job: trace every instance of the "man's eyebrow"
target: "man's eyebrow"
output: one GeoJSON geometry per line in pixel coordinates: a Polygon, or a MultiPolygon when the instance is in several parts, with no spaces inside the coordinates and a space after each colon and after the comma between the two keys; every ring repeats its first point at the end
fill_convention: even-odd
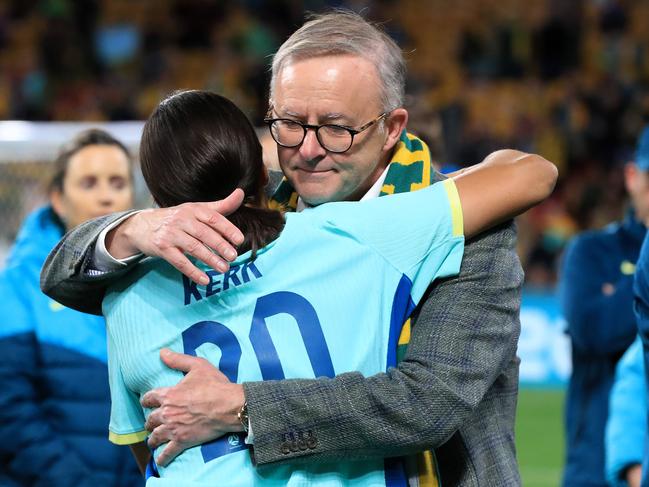
{"type": "MultiPolygon", "coordinates": [[[[339,112],[331,112],[323,115],[318,118],[318,123],[328,123],[335,122],[342,123],[346,125],[351,123],[351,119],[346,115],[339,112]]],[[[275,112],[282,116],[286,116],[294,118],[297,120],[303,120],[306,118],[303,114],[293,111],[289,109],[283,109],[278,107],[275,112]]]]}
{"type": "Polygon", "coordinates": [[[320,120],[323,122],[330,122],[334,121],[341,122],[345,124],[347,124],[351,123],[351,119],[346,115],[338,112],[334,112],[323,115],[320,120]]]}
{"type": "Polygon", "coordinates": [[[297,112],[294,112],[290,110],[286,109],[279,108],[275,111],[282,116],[287,116],[292,117],[298,119],[302,118],[302,115],[297,112]]]}

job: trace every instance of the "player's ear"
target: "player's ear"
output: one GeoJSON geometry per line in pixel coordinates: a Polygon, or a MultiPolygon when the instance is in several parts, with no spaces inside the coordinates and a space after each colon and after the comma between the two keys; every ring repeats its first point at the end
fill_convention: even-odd
{"type": "Polygon", "coordinates": [[[264,207],[267,206],[267,197],[265,189],[269,181],[268,171],[265,165],[262,165],[262,169],[260,174],[259,183],[257,191],[257,203],[264,207]]]}
{"type": "Polygon", "coordinates": [[[269,181],[269,176],[267,168],[264,164],[262,167],[261,180],[261,188],[265,188],[269,181]]]}

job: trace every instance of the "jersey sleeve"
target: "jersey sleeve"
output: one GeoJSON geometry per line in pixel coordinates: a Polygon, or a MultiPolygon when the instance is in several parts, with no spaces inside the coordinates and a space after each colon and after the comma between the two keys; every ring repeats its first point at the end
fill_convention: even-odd
{"type": "Polygon", "coordinates": [[[331,226],[330,230],[340,232],[372,248],[413,282],[412,298],[419,298],[433,279],[459,274],[464,247],[463,218],[459,196],[455,184],[450,178],[418,191],[382,197],[359,203],[337,203],[330,206],[329,213],[325,215],[325,225],[331,226]]]}
{"type": "Polygon", "coordinates": [[[109,427],[109,440],[113,443],[120,445],[128,445],[140,442],[146,439],[148,432],[144,429],[145,421],[143,411],[140,405],[138,396],[125,385],[116,347],[111,335],[109,327],[108,334],[108,368],[111,399],[111,411],[109,427]]]}

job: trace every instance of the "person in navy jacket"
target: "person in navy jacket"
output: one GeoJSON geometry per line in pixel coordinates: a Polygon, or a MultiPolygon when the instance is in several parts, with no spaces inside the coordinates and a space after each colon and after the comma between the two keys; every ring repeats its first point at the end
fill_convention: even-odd
{"type": "Polygon", "coordinates": [[[649,221],[649,127],[645,127],[639,139],[635,160],[624,166],[625,183],[632,204],[623,221],[612,224],[601,230],[584,232],[576,237],[569,243],[562,262],[559,286],[559,297],[572,347],[572,371],[566,400],[565,421],[567,447],[563,484],[567,487],[606,487],[604,441],[604,432],[608,414],[609,395],[618,361],[635,338],[637,330],[633,307],[633,279],[636,263],[649,221]]]}
{"type": "Polygon", "coordinates": [[[67,230],[97,215],[128,209],[132,204],[132,182],[130,156],[123,145],[103,131],[91,130],[82,133],[63,150],[55,163],[55,172],[50,189],[51,204],[37,210],[26,218],[0,277],[0,481],[2,485],[39,486],[137,486],[144,482],[129,452],[108,442],[108,425],[110,408],[105,327],[103,318],[68,309],[41,293],[39,285],[40,269],[48,253],[67,230]]]}

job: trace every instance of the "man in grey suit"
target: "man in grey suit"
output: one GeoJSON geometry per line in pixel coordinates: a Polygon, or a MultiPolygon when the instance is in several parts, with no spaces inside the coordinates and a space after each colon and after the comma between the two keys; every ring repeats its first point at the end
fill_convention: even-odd
{"type": "MultiPolygon", "coordinates": [[[[315,462],[340,458],[394,457],[432,450],[439,470],[410,478],[416,485],[473,486],[511,486],[520,484],[514,444],[514,422],[518,384],[517,346],[522,272],[515,250],[515,230],[511,222],[468,242],[460,275],[431,285],[426,298],[413,315],[410,342],[399,366],[371,377],[349,372],[330,379],[309,379],[230,384],[217,369],[201,359],[166,351],[160,354],[165,364],[188,373],[177,386],[151,391],[142,398],[143,406],[157,408],[147,420],[151,447],[167,442],[161,461],[166,462],[183,449],[250,426],[256,465],[280,462],[315,462]]],[[[357,200],[417,188],[417,180],[402,189],[394,175],[416,165],[397,161],[397,146],[421,155],[430,169],[428,149],[404,131],[409,114],[403,107],[405,64],[399,48],[386,35],[354,14],[338,12],[311,19],[285,42],[274,57],[268,124],[278,145],[279,162],[287,179],[279,188],[276,200],[301,207],[339,200],[357,200]],[[344,151],[330,151],[323,146],[323,130],[334,136],[340,130],[352,132],[352,144],[344,151]]],[[[67,306],[98,314],[105,288],[130,269],[138,257],[115,263],[106,262],[140,254],[162,256],[194,281],[204,284],[206,276],[187,259],[188,253],[222,272],[236,256],[234,246],[243,238],[224,216],[242,202],[234,197],[218,202],[188,204],[175,208],[121,214],[89,222],[68,235],[51,254],[42,273],[42,290],[67,306]]],[[[426,473],[425,458],[419,464],[419,473],[426,473]]],[[[431,181],[442,178],[433,172],[431,181]]]]}

